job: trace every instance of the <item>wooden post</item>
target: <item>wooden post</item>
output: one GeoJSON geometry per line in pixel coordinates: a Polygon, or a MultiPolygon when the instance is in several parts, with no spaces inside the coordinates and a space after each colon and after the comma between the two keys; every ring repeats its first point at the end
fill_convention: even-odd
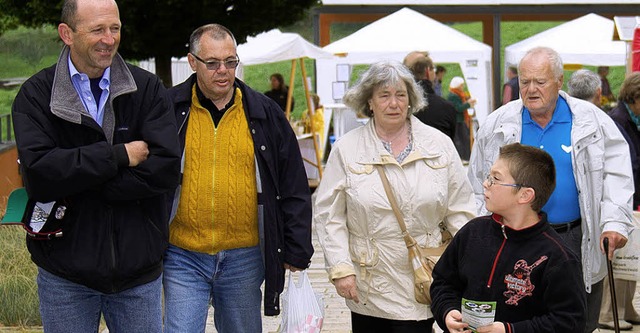
{"type": "Polygon", "coordinates": [[[323,178],[322,177],[322,158],[320,152],[320,150],[317,133],[313,123],[313,116],[315,112],[314,107],[311,102],[309,86],[306,77],[306,69],[304,65],[304,59],[300,57],[300,62],[303,79],[303,84],[304,88],[309,120],[313,143],[316,156],[316,166],[318,170],[319,179],[323,178]]]}
{"type": "Polygon", "coordinates": [[[291,105],[294,86],[295,77],[296,59],[292,59],[291,71],[290,75],[289,86],[287,96],[287,101],[285,110],[285,115],[287,120],[290,120],[291,112],[291,105]]]}

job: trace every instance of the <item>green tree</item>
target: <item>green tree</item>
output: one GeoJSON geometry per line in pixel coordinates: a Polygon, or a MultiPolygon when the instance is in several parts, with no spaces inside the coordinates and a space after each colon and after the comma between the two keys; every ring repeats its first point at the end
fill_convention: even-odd
{"type": "MultiPolygon", "coordinates": [[[[167,86],[171,86],[171,57],[180,57],[186,55],[188,39],[192,31],[199,26],[209,23],[218,23],[230,28],[239,43],[245,42],[247,36],[294,23],[304,17],[306,11],[315,4],[318,0],[117,0],[123,25],[121,45],[119,51],[126,59],[139,60],[155,57],[156,73],[167,86]]],[[[39,26],[46,23],[58,24],[63,0],[0,0],[0,4],[6,16],[16,17],[21,24],[28,26],[39,26]]]]}

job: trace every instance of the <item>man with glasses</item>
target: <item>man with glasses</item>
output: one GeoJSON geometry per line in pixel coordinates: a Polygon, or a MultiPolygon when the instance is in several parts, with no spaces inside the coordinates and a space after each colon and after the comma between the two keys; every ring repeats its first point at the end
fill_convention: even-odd
{"type": "Polygon", "coordinates": [[[632,213],[631,205],[634,191],[631,164],[627,142],[611,119],[593,104],[570,96],[561,90],[563,83],[563,65],[559,54],[551,48],[537,47],[528,51],[519,63],[519,86],[521,99],[504,105],[489,115],[481,125],[472,151],[468,175],[475,193],[479,216],[487,214],[482,184],[498,154],[500,146],[516,142],[543,149],[551,155],[556,167],[556,189],[542,209],[547,214],[549,222],[581,260],[587,299],[587,319],[585,332],[592,332],[597,326],[602,294],[603,279],[606,274],[606,264],[602,242],[607,237],[610,245],[607,256],[613,259],[613,251],[624,246],[632,227],[631,221],[632,213]]]}
{"type": "Polygon", "coordinates": [[[98,332],[102,314],[110,332],[162,332],[161,281],[162,261],[168,242],[169,211],[166,206],[167,196],[178,184],[180,153],[174,117],[161,80],[151,73],[126,63],[118,53],[121,28],[118,6],[114,0],[66,0],[63,4],[58,33],[64,44],[57,64],[39,72],[24,83],[13,104],[12,112],[23,180],[29,197],[29,203],[24,222],[28,231],[27,246],[38,269],[37,279],[40,313],[45,332],[98,332]]]}
{"type": "Polygon", "coordinates": [[[165,332],[204,332],[209,304],[214,307],[214,322],[218,332],[261,332],[261,285],[264,280],[264,315],[279,315],[279,296],[283,289],[285,269],[296,271],[308,268],[313,251],[311,240],[311,204],[308,183],[296,137],[281,109],[273,100],[252,89],[234,76],[238,61],[236,40],[228,29],[218,24],[208,24],[196,29],[190,37],[188,61],[195,74],[179,85],[169,90],[175,109],[183,152],[183,177],[174,202],[175,217],[170,224],[170,243],[165,259],[164,281],[165,299],[165,332]]]}

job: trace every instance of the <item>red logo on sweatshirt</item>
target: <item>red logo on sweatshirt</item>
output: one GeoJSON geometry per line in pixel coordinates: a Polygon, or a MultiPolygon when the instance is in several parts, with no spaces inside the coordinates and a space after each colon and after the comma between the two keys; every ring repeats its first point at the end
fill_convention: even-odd
{"type": "Polygon", "coordinates": [[[505,303],[511,305],[518,305],[518,301],[527,296],[531,296],[535,286],[531,283],[530,276],[532,270],[549,258],[546,256],[542,256],[537,261],[530,265],[523,259],[518,260],[515,264],[513,273],[505,275],[504,282],[506,283],[507,289],[503,294],[505,297],[509,297],[505,303]]]}

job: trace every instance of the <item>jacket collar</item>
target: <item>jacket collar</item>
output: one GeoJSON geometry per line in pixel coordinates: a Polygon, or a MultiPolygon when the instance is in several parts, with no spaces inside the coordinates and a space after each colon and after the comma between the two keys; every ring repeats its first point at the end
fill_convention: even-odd
{"type": "MultiPolygon", "coordinates": [[[[240,89],[242,93],[242,99],[246,115],[250,118],[259,119],[265,119],[267,118],[265,110],[259,104],[262,99],[259,97],[257,92],[247,86],[244,82],[237,78],[235,78],[234,86],[240,89]]],[[[191,89],[197,81],[196,73],[193,73],[188,79],[176,87],[177,91],[175,96],[174,103],[178,104],[184,103],[191,104],[191,89]]],[[[262,96],[262,97],[266,98],[268,97],[262,96]]]]}
{"type": "MultiPolygon", "coordinates": [[[[69,70],[68,59],[70,51],[69,47],[65,45],[60,54],[56,67],[52,88],[50,104],[51,112],[55,115],[67,121],[77,124],[81,124],[83,116],[91,118],[90,114],[85,109],[79,96],[72,83],[69,70]]],[[[112,140],[113,130],[115,121],[112,109],[112,102],[115,97],[136,91],[137,87],[132,74],[124,61],[120,55],[116,54],[111,65],[111,72],[109,102],[105,106],[105,113],[102,127],[109,142],[112,140]]]]}
{"type": "MultiPolygon", "coordinates": [[[[385,149],[375,131],[374,122],[372,117],[364,126],[359,129],[361,132],[357,145],[357,155],[356,162],[364,165],[387,164],[398,164],[394,157],[385,149]]],[[[420,159],[435,160],[444,157],[439,146],[429,137],[427,128],[415,117],[412,115],[410,119],[411,123],[414,149],[403,162],[403,165],[420,159]]]]}

